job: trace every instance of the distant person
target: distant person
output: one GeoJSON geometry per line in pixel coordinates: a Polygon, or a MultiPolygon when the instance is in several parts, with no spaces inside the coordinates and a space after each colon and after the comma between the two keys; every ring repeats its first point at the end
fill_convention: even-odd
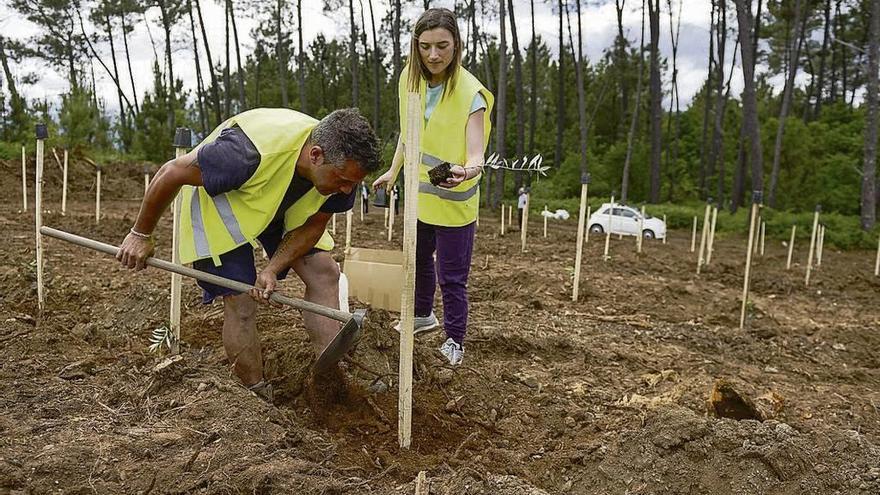
{"type": "MultiPolygon", "coordinates": [[[[200,281],[205,304],[221,296],[224,308],[222,339],[229,362],[244,386],[271,402],[273,388],[265,379],[259,338],[256,328],[257,301],[267,301],[277,284],[292,268],[305,284],[305,300],[338,309],[340,270],[330,254],[334,242],[325,229],[333,213],[347,211],[354,205],[354,187],[379,166],[379,145],[369,122],[354,109],[336,110],[320,121],[289,109],[253,109],[227,119],[192,151],[163,165],[150,184],[133,227],[120,246],[117,258],[125,267],[140,270],[155,250],[152,234],[160,218],[180,190],[182,197],[179,252],[181,264],[192,263],[195,269],[256,286],[248,295],[200,281]],[[270,256],[268,265],[257,274],[254,262],[254,246],[258,241],[270,256]]],[[[302,318],[316,355],[320,355],[340,332],[340,322],[305,311],[302,318]]]]}
{"type": "Polygon", "coordinates": [[[394,215],[396,216],[399,215],[399,206],[401,202],[400,194],[400,190],[398,185],[396,182],[392,188],[394,201],[393,202],[394,215]]]}
{"type": "MultiPolygon", "coordinates": [[[[439,282],[443,299],[444,325],[447,338],[439,350],[452,366],[462,362],[468,315],[467,286],[479,200],[479,180],[485,160],[484,154],[491,127],[489,116],[494,97],[476,78],[461,66],[462,42],[455,15],[448,9],[439,8],[426,10],[415,24],[408,63],[398,79],[400,134],[391,169],[403,160],[406,138],[407,92],[419,91],[424,107],[424,129],[421,135],[422,162],[420,166],[419,182],[415,298],[415,333],[438,329],[438,321],[433,311],[435,286],[439,282]],[[428,170],[445,162],[452,164],[448,178],[437,187],[429,181],[428,170]],[[434,256],[436,250],[436,273],[434,256]]],[[[373,182],[373,188],[384,187],[392,178],[390,170],[373,182]]]]}
{"type": "Polygon", "coordinates": [[[364,215],[368,214],[369,208],[369,189],[363,181],[360,186],[361,190],[361,208],[364,215]]]}

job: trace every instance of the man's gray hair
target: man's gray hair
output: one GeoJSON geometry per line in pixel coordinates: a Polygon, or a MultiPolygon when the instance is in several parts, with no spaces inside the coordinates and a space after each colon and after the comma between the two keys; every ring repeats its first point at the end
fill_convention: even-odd
{"type": "Polygon", "coordinates": [[[356,161],[367,174],[379,169],[380,153],[380,147],[375,133],[368,121],[356,108],[346,108],[334,111],[319,121],[317,125],[312,131],[310,140],[311,144],[320,146],[324,153],[325,161],[339,167],[343,166],[346,159],[356,161]]]}

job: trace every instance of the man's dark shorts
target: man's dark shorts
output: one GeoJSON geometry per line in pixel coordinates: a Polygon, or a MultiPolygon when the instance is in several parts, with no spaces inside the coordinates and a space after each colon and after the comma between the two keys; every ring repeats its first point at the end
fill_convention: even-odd
{"type": "MultiPolygon", "coordinates": [[[[194,269],[202,271],[251,285],[255,283],[257,274],[255,265],[254,248],[249,244],[245,244],[229,252],[220,255],[221,266],[215,267],[212,258],[203,259],[194,261],[192,265],[194,269]]],[[[269,257],[273,256],[280,243],[283,236],[283,229],[281,224],[276,224],[268,227],[258,238],[269,257]]],[[[202,281],[197,281],[198,285],[203,289],[203,304],[211,304],[216,298],[228,295],[236,295],[240,292],[202,281]]],[[[324,250],[313,247],[305,256],[311,256],[324,250]]],[[[289,269],[278,274],[278,280],[286,279],[289,269]]]]}

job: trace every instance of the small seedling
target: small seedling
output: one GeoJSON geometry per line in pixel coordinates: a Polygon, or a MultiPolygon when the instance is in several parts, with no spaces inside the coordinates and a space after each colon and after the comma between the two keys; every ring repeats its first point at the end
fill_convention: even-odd
{"type": "Polygon", "coordinates": [[[166,324],[153,330],[149,340],[151,344],[148,349],[152,352],[161,351],[163,344],[170,350],[174,341],[174,334],[166,324]]]}

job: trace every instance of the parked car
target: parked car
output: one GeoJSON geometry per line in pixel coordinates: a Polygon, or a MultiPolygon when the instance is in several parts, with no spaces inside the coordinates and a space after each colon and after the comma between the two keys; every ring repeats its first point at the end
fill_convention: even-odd
{"type": "MultiPolygon", "coordinates": [[[[639,224],[641,217],[640,211],[632,207],[620,204],[605,203],[600,206],[597,211],[590,216],[587,224],[591,233],[603,234],[610,228],[611,234],[632,235],[639,235],[639,224]]],[[[641,234],[646,239],[663,239],[666,235],[666,224],[660,219],[646,215],[642,225],[641,234]]]]}

